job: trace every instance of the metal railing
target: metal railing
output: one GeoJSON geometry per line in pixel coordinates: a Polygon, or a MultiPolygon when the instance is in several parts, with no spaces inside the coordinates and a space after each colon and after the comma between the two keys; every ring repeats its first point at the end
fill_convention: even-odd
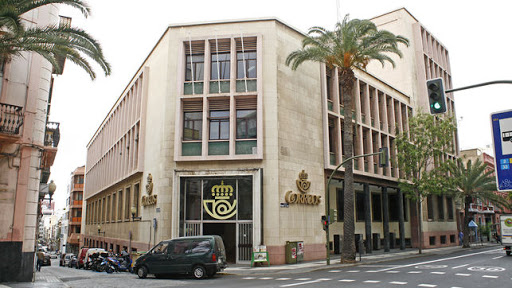
{"type": "Polygon", "coordinates": [[[3,103],[0,103],[0,133],[10,134],[12,135],[16,135],[20,134],[20,128],[23,123],[23,116],[22,107],[3,103]]]}

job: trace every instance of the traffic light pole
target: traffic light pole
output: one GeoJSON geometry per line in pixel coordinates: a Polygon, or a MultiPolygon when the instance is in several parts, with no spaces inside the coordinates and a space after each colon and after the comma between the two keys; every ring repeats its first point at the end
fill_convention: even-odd
{"type": "Polygon", "coordinates": [[[486,82],[482,83],[473,85],[457,88],[445,90],[445,93],[448,93],[470,89],[484,86],[496,84],[512,84],[512,80],[497,80],[495,81],[486,82]]]}
{"type": "MultiPolygon", "coordinates": [[[[339,168],[349,161],[351,161],[358,158],[371,156],[378,155],[382,153],[386,153],[388,152],[383,150],[378,152],[366,154],[358,155],[351,157],[341,162],[334,170],[331,174],[328,180],[326,190],[326,217],[330,217],[329,216],[330,210],[330,201],[329,192],[330,183],[334,174],[338,171],[339,168]]],[[[331,219],[327,218],[327,222],[326,235],[326,265],[330,265],[330,253],[329,244],[330,234],[329,232],[330,220],[331,219]]]]}

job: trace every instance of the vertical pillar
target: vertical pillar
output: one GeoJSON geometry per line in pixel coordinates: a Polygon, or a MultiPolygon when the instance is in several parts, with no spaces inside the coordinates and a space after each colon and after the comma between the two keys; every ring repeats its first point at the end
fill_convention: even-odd
{"type": "Polygon", "coordinates": [[[365,223],[366,245],[366,253],[372,253],[373,248],[372,247],[372,237],[371,220],[370,199],[371,194],[370,193],[369,183],[364,183],[363,186],[364,195],[365,195],[364,201],[365,223]]]}
{"type": "Polygon", "coordinates": [[[405,248],[405,244],[404,215],[404,203],[403,192],[399,189],[397,189],[398,194],[399,208],[399,232],[400,246],[400,250],[404,250],[405,248]]]}
{"type": "Polygon", "coordinates": [[[383,217],[383,223],[384,243],[384,251],[389,253],[390,249],[389,228],[389,207],[388,194],[387,187],[382,187],[383,217]]]}

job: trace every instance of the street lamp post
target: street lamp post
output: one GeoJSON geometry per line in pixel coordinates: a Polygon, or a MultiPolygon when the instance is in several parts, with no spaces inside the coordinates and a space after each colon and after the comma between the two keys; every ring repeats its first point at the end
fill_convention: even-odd
{"type": "MultiPolygon", "coordinates": [[[[97,227],[98,231],[98,235],[103,234],[103,238],[106,238],[105,237],[105,231],[101,231],[101,225],[98,225],[97,227]]],[[[104,243],[104,239],[103,240],[104,243]]],[[[105,248],[107,248],[106,246],[105,248]]]]}

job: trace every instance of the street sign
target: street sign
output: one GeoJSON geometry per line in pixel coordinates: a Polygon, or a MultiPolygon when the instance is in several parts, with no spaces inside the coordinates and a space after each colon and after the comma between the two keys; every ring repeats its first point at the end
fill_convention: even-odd
{"type": "Polygon", "coordinates": [[[495,172],[498,191],[512,191],[512,110],[496,112],[491,114],[491,122],[493,137],[493,143],[495,158],[495,172]]]}

